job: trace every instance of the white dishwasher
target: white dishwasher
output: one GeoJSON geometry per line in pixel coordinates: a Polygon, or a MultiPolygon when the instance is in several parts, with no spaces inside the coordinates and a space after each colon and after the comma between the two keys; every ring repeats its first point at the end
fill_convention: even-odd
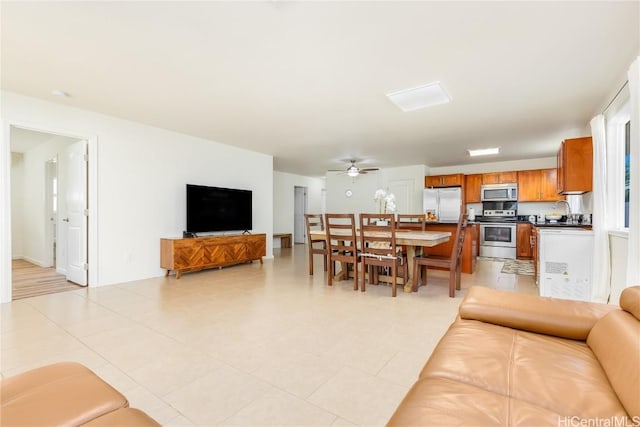
{"type": "Polygon", "coordinates": [[[592,281],[593,249],[593,232],[589,230],[570,228],[539,228],[539,290],[541,296],[586,301],[591,301],[592,281]]]}

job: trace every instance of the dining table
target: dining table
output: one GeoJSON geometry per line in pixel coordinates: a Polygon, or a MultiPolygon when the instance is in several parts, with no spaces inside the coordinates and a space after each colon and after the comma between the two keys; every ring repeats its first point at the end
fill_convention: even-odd
{"type": "MultiPolygon", "coordinates": [[[[414,258],[416,254],[416,249],[420,247],[434,247],[450,240],[452,232],[438,231],[402,230],[396,230],[396,244],[405,246],[407,249],[408,277],[407,283],[404,283],[404,292],[417,292],[418,288],[418,284],[414,283],[412,276],[413,272],[414,258]]],[[[315,240],[326,239],[326,232],[323,230],[311,230],[309,238],[315,240]]],[[[345,234],[345,236],[351,236],[351,230],[337,230],[332,234],[345,234]]],[[[381,232],[380,236],[388,235],[388,232],[381,232]]],[[[357,237],[359,237],[359,230],[356,230],[357,237]]],[[[346,270],[343,267],[343,272],[346,270]]]]}

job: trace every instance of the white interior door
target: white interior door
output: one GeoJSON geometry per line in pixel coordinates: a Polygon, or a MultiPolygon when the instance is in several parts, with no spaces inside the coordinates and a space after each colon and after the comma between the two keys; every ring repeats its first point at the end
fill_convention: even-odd
{"type": "Polygon", "coordinates": [[[86,156],[87,148],[87,141],[79,141],[67,147],[66,154],[66,199],[67,217],[62,220],[67,226],[67,265],[66,274],[68,280],[83,286],[87,286],[87,166],[86,156]]]}
{"type": "Polygon", "coordinates": [[[299,187],[295,186],[294,189],[294,240],[295,243],[305,243],[306,233],[304,216],[306,212],[306,187],[299,187]]]}

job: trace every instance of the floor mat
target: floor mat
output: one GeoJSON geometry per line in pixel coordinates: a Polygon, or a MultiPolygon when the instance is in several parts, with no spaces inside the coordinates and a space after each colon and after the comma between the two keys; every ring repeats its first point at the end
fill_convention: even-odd
{"type": "Polygon", "coordinates": [[[523,260],[503,258],[498,258],[478,257],[478,259],[486,261],[497,262],[503,262],[504,264],[500,273],[525,275],[530,276],[534,276],[534,268],[532,260],[523,260]]]}
{"type": "Polygon", "coordinates": [[[534,276],[534,268],[532,260],[525,260],[509,259],[504,261],[504,264],[500,273],[517,274],[521,275],[534,276]]]}

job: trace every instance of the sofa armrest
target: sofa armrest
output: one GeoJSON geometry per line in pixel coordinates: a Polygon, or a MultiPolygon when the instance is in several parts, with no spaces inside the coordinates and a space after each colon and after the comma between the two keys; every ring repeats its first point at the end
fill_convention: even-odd
{"type": "Polygon", "coordinates": [[[475,320],[521,330],[578,340],[585,340],[594,324],[605,315],[614,310],[619,310],[618,306],[603,304],[548,298],[496,290],[483,287],[474,286],[469,291],[460,305],[459,312],[460,318],[464,319],[475,320]]]}

